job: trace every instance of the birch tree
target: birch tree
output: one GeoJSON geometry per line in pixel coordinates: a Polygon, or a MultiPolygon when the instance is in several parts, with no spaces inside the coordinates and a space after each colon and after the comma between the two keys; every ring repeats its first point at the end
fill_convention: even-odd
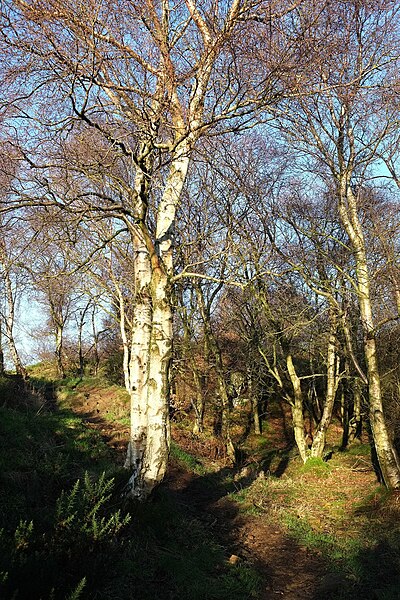
{"type": "Polygon", "coordinates": [[[369,405],[369,418],[383,480],[391,488],[400,488],[400,463],[385,423],[382,400],[382,385],[378,361],[376,319],[374,314],[371,287],[372,278],[361,208],[364,187],[379,157],[379,150],[396,124],[395,115],[386,102],[385,95],[389,93],[399,64],[398,45],[399,3],[365,2],[338,2],[326,9],[321,20],[316,24],[310,21],[308,14],[300,10],[295,24],[312,42],[312,48],[318,48],[319,55],[318,62],[311,60],[309,72],[301,75],[293,85],[293,90],[299,97],[287,105],[285,112],[276,112],[276,118],[291,144],[307,157],[302,166],[320,177],[321,184],[326,185],[335,195],[341,224],[348,237],[355,264],[355,278],[353,289],[357,296],[364,335],[364,352],[368,383],[369,405]],[[309,96],[300,95],[305,86],[315,92],[309,96]]]}
{"type": "MultiPolygon", "coordinates": [[[[4,325],[3,335],[4,335],[12,362],[17,373],[26,379],[27,371],[21,359],[20,353],[17,346],[15,335],[16,313],[17,302],[21,292],[21,273],[18,267],[18,250],[16,247],[12,253],[8,245],[10,241],[9,236],[4,236],[4,222],[0,229],[3,233],[2,239],[0,239],[0,278],[3,295],[0,312],[0,320],[4,325]]],[[[2,352],[2,362],[4,371],[4,356],[2,352]]]]}
{"type": "Polygon", "coordinates": [[[20,95],[14,98],[14,109],[29,140],[37,140],[46,131],[49,137],[39,145],[42,158],[33,151],[34,141],[21,152],[29,167],[29,182],[20,189],[20,202],[57,205],[61,210],[71,209],[82,218],[98,216],[122,220],[131,236],[135,262],[131,352],[129,371],[131,395],[131,436],[126,462],[131,473],[127,492],[132,496],[143,500],[161,480],[166,470],[169,439],[168,424],[169,367],[171,356],[172,330],[171,288],[174,275],[173,252],[173,234],[176,217],[193,150],[202,136],[251,125],[253,112],[261,103],[276,101],[282,90],[274,87],[274,69],[289,56],[284,40],[276,41],[279,31],[275,24],[301,2],[237,0],[218,3],[190,0],[174,3],[167,0],[114,1],[92,0],[87,3],[53,0],[26,2],[19,0],[2,4],[2,44],[8,57],[7,68],[15,74],[17,61],[23,65],[24,75],[20,95]],[[266,47],[258,44],[260,38],[268,42],[266,47]],[[91,148],[90,158],[86,161],[87,148],[91,148]]]}

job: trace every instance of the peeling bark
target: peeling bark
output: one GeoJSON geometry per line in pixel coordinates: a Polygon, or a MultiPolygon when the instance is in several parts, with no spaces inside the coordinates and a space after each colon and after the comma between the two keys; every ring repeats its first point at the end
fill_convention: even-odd
{"type": "MultiPolygon", "coordinates": [[[[170,435],[169,426],[169,372],[172,350],[172,306],[170,277],[173,273],[172,239],[175,214],[186,177],[189,163],[190,147],[185,143],[178,148],[171,164],[163,196],[158,209],[155,242],[153,246],[146,230],[134,230],[133,240],[136,254],[135,273],[135,292],[129,372],[131,403],[131,434],[125,466],[132,471],[128,484],[128,495],[141,500],[146,499],[153,489],[162,481],[167,467],[170,435]]],[[[144,218],[146,209],[146,199],[143,195],[146,187],[145,175],[138,173],[136,187],[140,188],[143,201],[141,209],[144,218]]]]}
{"type": "MultiPolygon", "coordinates": [[[[29,377],[26,369],[22,363],[15,341],[14,334],[15,308],[15,300],[12,282],[9,271],[5,267],[3,274],[6,295],[7,307],[7,313],[5,323],[5,334],[7,341],[9,350],[16,372],[24,378],[29,377]]],[[[3,256],[1,256],[2,260],[3,256]]]]}
{"type": "Polygon", "coordinates": [[[340,182],[339,197],[339,213],[344,227],[349,237],[354,253],[356,264],[357,287],[361,318],[364,331],[364,350],[367,369],[369,401],[369,416],[374,443],[383,479],[387,487],[395,489],[400,488],[400,462],[393,444],[390,439],[384,416],[382,400],[381,383],[378,364],[375,331],[372,309],[370,286],[370,277],[363,233],[357,211],[356,199],[347,181],[344,177],[340,182]]]}

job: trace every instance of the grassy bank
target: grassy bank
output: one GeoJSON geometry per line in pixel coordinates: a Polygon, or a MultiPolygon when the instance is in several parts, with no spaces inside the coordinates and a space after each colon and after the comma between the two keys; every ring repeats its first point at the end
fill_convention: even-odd
{"type": "MultiPolygon", "coordinates": [[[[15,378],[2,378],[0,382],[1,398],[0,419],[0,597],[6,600],[70,600],[79,598],[148,600],[159,599],[208,600],[257,598],[260,581],[254,570],[245,564],[229,565],[224,549],[204,524],[183,504],[177,503],[166,486],[157,492],[151,502],[145,505],[127,504],[122,496],[127,474],[120,468],[120,455],[103,440],[101,422],[99,427],[89,427],[82,410],[92,413],[93,406],[87,407],[82,403],[90,395],[97,405],[96,395],[102,398],[99,411],[106,410],[101,390],[109,391],[104,381],[64,381],[60,401],[41,403],[35,395],[31,397],[15,378]],[[78,412],[72,410],[76,400],[78,412]]],[[[112,413],[107,422],[123,418],[118,408],[109,406],[112,413]]],[[[190,460],[176,449],[180,461],[190,460]]]]}

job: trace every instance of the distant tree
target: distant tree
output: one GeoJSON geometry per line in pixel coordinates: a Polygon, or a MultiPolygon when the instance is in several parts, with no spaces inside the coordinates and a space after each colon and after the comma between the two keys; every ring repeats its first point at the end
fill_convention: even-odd
{"type": "Polygon", "coordinates": [[[0,288],[3,295],[0,310],[0,321],[4,326],[3,333],[12,362],[17,373],[26,378],[27,371],[22,361],[16,342],[15,333],[17,305],[27,285],[27,278],[23,265],[30,242],[29,233],[25,227],[14,218],[3,218],[0,225],[0,288]]]}
{"type": "Polygon", "coordinates": [[[382,383],[378,361],[377,329],[372,292],[372,273],[362,209],[365,186],[373,174],[373,168],[380,159],[379,149],[383,149],[397,123],[397,115],[386,97],[391,96],[399,65],[398,39],[400,7],[398,3],[372,2],[366,0],[361,2],[340,2],[327,5],[318,21],[313,21],[303,5],[299,10],[299,19],[291,22],[291,27],[311,41],[304,51],[309,53],[309,70],[304,69],[296,80],[292,79],[293,98],[279,107],[275,114],[276,123],[304,159],[301,163],[301,169],[305,170],[335,196],[341,224],[347,235],[354,260],[355,275],[352,285],[358,301],[364,336],[363,346],[368,384],[369,418],[382,477],[387,487],[400,488],[400,462],[386,426],[382,401],[382,383]],[[307,88],[309,95],[303,95],[307,88]]]}

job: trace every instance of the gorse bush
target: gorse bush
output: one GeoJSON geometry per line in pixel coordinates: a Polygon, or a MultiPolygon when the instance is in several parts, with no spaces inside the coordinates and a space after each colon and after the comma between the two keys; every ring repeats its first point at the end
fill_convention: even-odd
{"type": "Polygon", "coordinates": [[[3,528],[0,532],[0,594],[1,598],[26,599],[75,599],[80,598],[87,582],[101,580],[105,565],[109,565],[113,554],[119,546],[116,542],[120,532],[130,522],[130,515],[122,516],[120,509],[115,511],[111,507],[114,483],[113,479],[107,479],[104,473],[95,481],[86,473],[83,479],[76,481],[71,490],[62,492],[56,503],[52,526],[44,533],[35,529],[34,523],[21,520],[13,534],[6,534],[3,528]]]}
{"type": "Polygon", "coordinates": [[[109,513],[106,508],[112,496],[113,479],[106,480],[104,472],[97,481],[92,481],[88,473],[86,472],[83,481],[77,480],[71,491],[62,493],[56,503],[56,534],[54,539],[64,546],[67,553],[72,549],[75,554],[78,545],[84,545],[86,551],[92,550],[101,543],[109,543],[114,540],[119,531],[130,522],[130,514],[122,518],[120,510],[109,513]]]}

